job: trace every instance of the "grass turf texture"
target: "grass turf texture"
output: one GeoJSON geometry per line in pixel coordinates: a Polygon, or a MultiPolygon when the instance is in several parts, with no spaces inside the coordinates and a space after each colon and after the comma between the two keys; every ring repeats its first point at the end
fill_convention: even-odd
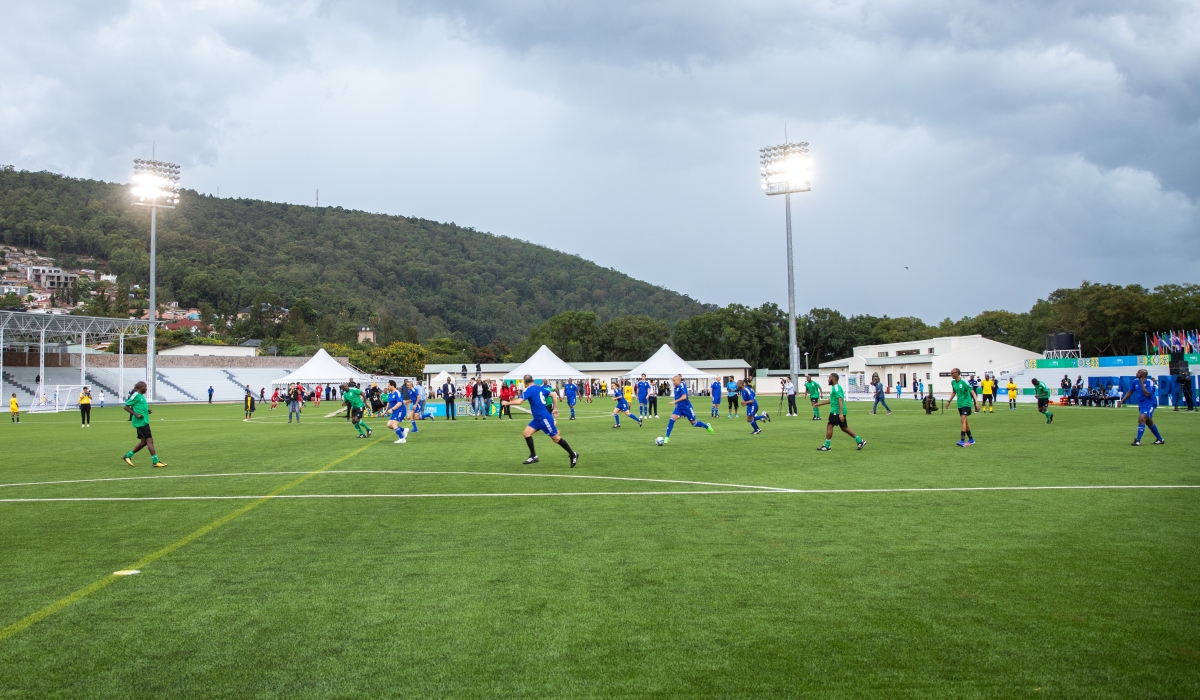
{"type": "MultiPolygon", "coordinates": [[[[1166,489],[299,499],[269,500],[0,642],[0,697],[390,696],[1017,697],[1167,698],[1200,697],[1200,489],[1166,489]]],[[[850,403],[850,425],[870,441],[861,453],[839,432],[831,453],[819,453],[825,423],[779,415],[756,437],[743,420],[716,419],[716,435],[678,424],[669,446],[655,447],[667,418],[612,429],[610,400],[579,406],[580,421],[559,421],[567,440],[583,455],[578,469],[568,470],[566,453],[539,433],[540,464],[522,468],[524,421],[426,421],[404,446],[375,418],[373,439],[359,441],[346,423],[310,408],[299,426],[264,408],[243,424],[239,405],[156,407],[152,429],[168,469],[152,470],[144,450],[132,470],[119,460],[135,439],[118,408],[93,409],[93,428],[80,429],[76,414],[24,416],[21,426],[3,425],[4,483],[141,476],[236,474],[203,478],[161,478],[0,488],[0,498],[139,497],[266,495],[304,475],[246,473],[326,470],[282,494],[468,494],[736,490],[695,484],[445,474],[454,471],[635,477],[807,489],[927,488],[993,486],[1200,484],[1197,415],[1159,413],[1167,445],[1132,448],[1135,410],[1059,408],[1051,427],[1028,405],[971,418],[977,446],[958,449],[957,414],[927,416],[908,400],[893,402],[894,415],[869,415],[869,405],[850,403]],[[348,470],[419,470],[438,474],[352,473],[348,470]]],[[[0,626],[9,625],[253,502],[241,500],[0,502],[0,626]]]]}

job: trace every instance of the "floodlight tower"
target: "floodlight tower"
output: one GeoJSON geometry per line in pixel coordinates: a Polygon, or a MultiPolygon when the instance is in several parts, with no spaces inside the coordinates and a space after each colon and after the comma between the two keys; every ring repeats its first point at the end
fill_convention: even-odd
{"type": "Polygon", "coordinates": [[[786,143],[760,149],[760,164],[761,186],[768,196],[783,194],[785,198],[788,288],[789,343],[789,374],[793,387],[797,385],[798,350],[796,324],[793,249],[791,217],[791,194],[811,191],[811,165],[807,142],[786,143]]]}
{"type": "Polygon", "coordinates": [[[133,186],[134,205],[149,206],[151,213],[150,250],[149,265],[149,315],[150,327],[147,338],[146,359],[146,380],[150,402],[156,399],[155,322],[157,318],[156,297],[156,217],[158,208],[173,209],[179,202],[179,182],[180,166],[163,161],[136,159],[134,163],[133,186]]]}

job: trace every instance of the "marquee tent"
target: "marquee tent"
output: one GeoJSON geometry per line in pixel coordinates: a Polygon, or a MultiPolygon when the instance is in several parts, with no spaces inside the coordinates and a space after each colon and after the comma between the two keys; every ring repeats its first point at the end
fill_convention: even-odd
{"type": "Polygon", "coordinates": [[[443,371],[432,378],[429,383],[429,386],[434,387],[439,387],[448,381],[453,381],[452,375],[447,372],[443,371]]]}
{"type": "Polygon", "coordinates": [[[320,384],[340,384],[352,379],[361,384],[370,381],[370,377],[337,362],[325,349],[321,347],[311,359],[299,368],[287,375],[270,383],[274,385],[284,385],[299,383],[307,385],[320,384]]]}
{"type": "Polygon", "coordinates": [[[644,374],[650,379],[663,379],[672,377],[677,374],[681,375],[683,379],[701,379],[714,377],[715,375],[699,370],[680,358],[669,346],[664,344],[655,354],[623,376],[623,378],[636,378],[644,374]]]}
{"type": "Polygon", "coordinates": [[[530,358],[505,375],[501,381],[521,380],[526,373],[537,379],[564,379],[583,378],[587,374],[573,367],[562,360],[546,346],[542,345],[530,358]]]}

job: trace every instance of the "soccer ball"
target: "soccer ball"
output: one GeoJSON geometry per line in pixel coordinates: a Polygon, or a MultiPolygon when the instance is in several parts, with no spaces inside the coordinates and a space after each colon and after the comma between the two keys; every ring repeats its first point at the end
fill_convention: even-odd
{"type": "Polygon", "coordinates": [[[661,446],[665,444],[665,441],[663,437],[658,437],[654,439],[657,446],[661,446]]]}

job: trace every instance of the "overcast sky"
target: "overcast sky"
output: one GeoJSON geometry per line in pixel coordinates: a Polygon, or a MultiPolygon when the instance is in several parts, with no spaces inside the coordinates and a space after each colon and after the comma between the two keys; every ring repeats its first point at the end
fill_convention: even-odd
{"type": "Polygon", "coordinates": [[[799,310],[825,305],[850,313],[917,315],[930,322],[996,308],[1023,310],[1055,288],[1090,281],[1146,284],[1200,282],[1200,3],[1163,1],[1067,3],[898,0],[800,2],[419,0],[411,2],[62,2],[6,0],[0,25],[0,164],[127,182],[133,157],[158,156],[182,164],[184,186],[208,193],[312,204],[317,187],[323,204],[442,220],[544,244],[714,303],[786,303],[784,202],[759,190],[757,149],[789,138],[810,142],[816,171],[812,193],[794,196],[799,310]]]}

